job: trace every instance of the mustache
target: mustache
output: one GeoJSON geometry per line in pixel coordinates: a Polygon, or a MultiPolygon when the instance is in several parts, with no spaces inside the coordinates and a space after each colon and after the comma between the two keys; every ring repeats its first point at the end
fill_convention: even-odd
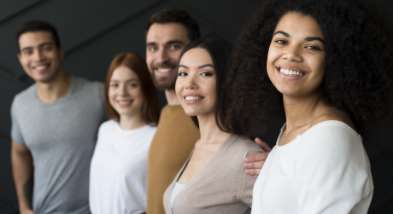
{"type": "Polygon", "coordinates": [[[161,63],[155,64],[153,65],[153,69],[164,68],[174,69],[177,68],[178,64],[174,62],[166,61],[161,63]]]}

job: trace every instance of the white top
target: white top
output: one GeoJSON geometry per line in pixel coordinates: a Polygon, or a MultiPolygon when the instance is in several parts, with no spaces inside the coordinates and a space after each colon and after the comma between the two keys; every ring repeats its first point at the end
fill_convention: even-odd
{"type": "Polygon", "coordinates": [[[111,120],[102,124],[99,130],[98,136],[98,140],[91,163],[90,174],[90,192],[89,199],[91,212],[95,214],[139,214],[145,212],[146,208],[146,192],[147,170],[147,156],[151,141],[156,129],[155,127],[150,126],[146,126],[132,130],[122,130],[117,122],[111,120]]]}
{"type": "Polygon", "coordinates": [[[318,123],[286,145],[276,145],[270,153],[254,186],[252,208],[252,214],[324,214],[366,214],[372,198],[373,188],[372,178],[369,161],[362,144],[361,136],[343,122],[330,120],[318,123]]]}
{"type": "Polygon", "coordinates": [[[184,183],[176,182],[173,189],[172,190],[171,196],[170,199],[170,206],[173,207],[176,196],[186,187],[186,184],[184,183]]]}

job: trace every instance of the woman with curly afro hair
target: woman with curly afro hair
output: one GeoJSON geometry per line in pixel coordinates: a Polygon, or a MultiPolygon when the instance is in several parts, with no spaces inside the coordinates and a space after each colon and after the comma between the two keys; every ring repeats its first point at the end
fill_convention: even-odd
{"type": "Polygon", "coordinates": [[[222,128],[227,131],[241,135],[254,136],[252,126],[258,123],[267,125],[278,116],[286,119],[274,147],[265,162],[254,186],[252,213],[367,213],[373,194],[373,184],[369,160],[363,146],[361,135],[368,120],[385,113],[389,80],[387,73],[391,68],[391,53],[385,46],[384,35],[356,2],[350,1],[322,0],[267,0],[244,33],[236,50],[226,84],[226,92],[222,101],[225,108],[220,116],[223,118],[222,128]]]}

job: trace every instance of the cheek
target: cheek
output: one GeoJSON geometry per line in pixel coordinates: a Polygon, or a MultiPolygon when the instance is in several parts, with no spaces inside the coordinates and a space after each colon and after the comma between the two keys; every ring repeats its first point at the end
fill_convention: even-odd
{"type": "Polygon", "coordinates": [[[216,79],[214,78],[210,80],[206,85],[206,83],[204,84],[208,87],[206,87],[206,93],[212,101],[213,102],[215,103],[216,99],[216,92],[217,94],[216,87],[216,79]]]}
{"type": "Polygon", "coordinates": [[[144,98],[141,88],[140,87],[134,91],[135,97],[136,97],[142,102],[144,98]]]}
{"type": "Polygon", "coordinates": [[[146,56],[146,63],[149,68],[151,67],[151,64],[153,60],[153,58],[152,54],[147,53],[146,56]]]}
{"type": "Polygon", "coordinates": [[[168,54],[172,62],[177,63],[180,57],[181,51],[179,50],[171,52],[168,54]]]}
{"type": "Polygon", "coordinates": [[[177,77],[175,84],[175,92],[177,96],[180,96],[180,92],[182,83],[182,80],[178,78],[177,77]]]}
{"type": "Polygon", "coordinates": [[[273,72],[275,68],[274,65],[275,61],[277,60],[279,55],[279,51],[274,49],[275,48],[269,48],[268,55],[267,53],[266,68],[267,72],[269,73],[273,72]]]}
{"type": "Polygon", "coordinates": [[[113,107],[115,103],[115,95],[113,91],[114,90],[109,90],[108,92],[109,104],[113,107]]]}
{"type": "Polygon", "coordinates": [[[323,56],[319,57],[316,57],[312,59],[310,59],[310,65],[311,65],[313,70],[316,71],[317,75],[322,77],[324,76],[325,68],[325,61],[323,56]]]}

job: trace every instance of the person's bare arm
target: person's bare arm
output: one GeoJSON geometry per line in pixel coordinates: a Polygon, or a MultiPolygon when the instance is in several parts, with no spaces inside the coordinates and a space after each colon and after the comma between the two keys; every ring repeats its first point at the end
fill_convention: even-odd
{"type": "Polygon", "coordinates": [[[255,176],[259,175],[260,171],[261,170],[266,159],[271,149],[265,142],[258,138],[255,138],[255,143],[259,145],[261,147],[262,151],[257,153],[253,153],[247,156],[244,162],[244,167],[245,173],[251,176],[255,176]]]}
{"type": "Polygon", "coordinates": [[[11,158],[12,168],[14,180],[18,201],[20,212],[22,214],[33,214],[31,203],[32,196],[33,168],[33,162],[31,154],[28,148],[23,144],[18,144],[12,141],[11,158]]]}

